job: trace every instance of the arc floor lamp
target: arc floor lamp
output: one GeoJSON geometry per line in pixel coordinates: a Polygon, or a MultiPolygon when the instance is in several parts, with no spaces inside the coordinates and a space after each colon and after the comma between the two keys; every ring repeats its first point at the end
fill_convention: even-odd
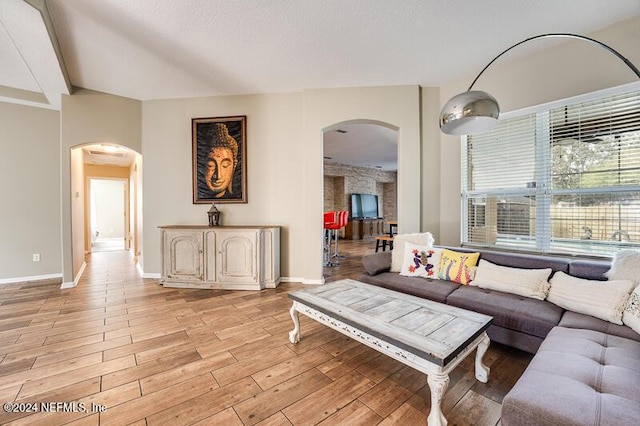
{"type": "Polygon", "coordinates": [[[489,62],[476,77],[466,91],[455,96],[446,103],[441,111],[439,120],[441,131],[446,134],[455,135],[461,135],[482,133],[488,131],[497,124],[500,110],[498,103],[494,97],[485,91],[471,90],[479,78],[496,60],[509,51],[518,46],[529,41],[542,38],[561,37],[578,39],[595,44],[605,49],[623,61],[636,75],[640,80],[640,70],[621,54],[606,44],[588,37],[569,33],[550,33],[530,37],[504,50],[489,62]]]}

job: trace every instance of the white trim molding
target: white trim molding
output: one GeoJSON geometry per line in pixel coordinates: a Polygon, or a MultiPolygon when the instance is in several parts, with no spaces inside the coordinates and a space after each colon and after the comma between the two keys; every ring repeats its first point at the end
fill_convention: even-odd
{"type": "Polygon", "coordinates": [[[144,279],[160,279],[162,274],[158,273],[145,273],[142,267],[138,261],[136,264],[136,269],[140,277],[144,279]]]}
{"type": "Polygon", "coordinates": [[[0,279],[0,285],[18,283],[32,281],[38,281],[51,279],[58,278],[62,278],[63,276],[60,272],[55,274],[50,274],[34,276],[19,277],[13,278],[0,279]]]}
{"type": "Polygon", "coordinates": [[[307,285],[321,285],[325,283],[324,278],[324,277],[318,280],[317,279],[315,280],[307,279],[300,277],[281,277],[280,281],[283,283],[301,283],[307,285]]]}

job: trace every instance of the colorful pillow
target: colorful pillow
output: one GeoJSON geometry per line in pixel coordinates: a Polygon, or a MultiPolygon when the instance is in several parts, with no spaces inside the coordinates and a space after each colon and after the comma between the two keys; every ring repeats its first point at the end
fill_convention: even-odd
{"type": "Polygon", "coordinates": [[[630,295],[628,300],[626,306],[622,319],[623,323],[632,329],[637,333],[640,334],[640,286],[637,286],[634,291],[630,295]]]}
{"type": "Polygon", "coordinates": [[[438,278],[438,273],[440,260],[442,249],[437,249],[426,246],[418,245],[410,243],[404,243],[404,254],[403,263],[399,275],[411,277],[415,277],[438,278]]]}
{"type": "Polygon", "coordinates": [[[407,242],[424,246],[433,247],[434,239],[430,232],[425,233],[403,234],[398,234],[394,236],[394,248],[392,252],[391,272],[400,272],[403,263],[404,255],[404,244],[407,242]]]}
{"type": "Polygon", "coordinates": [[[632,280],[636,285],[640,285],[640,251],[631,249],[625,249],[617,252],[614,256],[611,267],[604,275],[610,280],[632,280]]]}
{"type": "Polygon", "coordinates": [[[482,259],[481,259],[477,268],[475,276],[471,285],[518,295],[533,298],[540,300],[544,300],[548,293],[550,284],[547,281],[552,272],[552,268],[540,269],[527,269],[515,268],[497,265],[482,259]]]}
{"type": "Polygon", "coordinates": [[[599,318],[616,324],[623,325],[622,318],[629,296],[635,285],[631,280],[599,281],[577,278],[558,270],[550,280],[551,287],[546,300],[565,309],[599,318]]]}
{"type": "Polygon", "coordinates": [[[452,251],[453,250],[444,249],[442,253],[439,268],[439,279],[455,282],[465,285],[469,283],[473,278],[473,270],[477,263],[480,255],[478,252],[468,253],[452,251]]]}

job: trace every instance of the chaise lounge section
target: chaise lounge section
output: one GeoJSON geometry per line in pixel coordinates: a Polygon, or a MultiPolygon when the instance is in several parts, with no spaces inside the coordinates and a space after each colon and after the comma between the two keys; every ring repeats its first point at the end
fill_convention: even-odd
{"type": "MultiPolygon", "coordinates": [[[[503,292],[434,279],[401,276],[398,272],[391,272],[391,253],[385,252],[367,256],[362,260],[366,272],[359,277],[360,281],[494,316],[494,321],[487,331],[491,340],[535,354],[530,364],[514,387],[503,399],[501,424],[506,426],[549,425],[636,425],[640,416],[640,335],[627,326],[614,324],[601,319],[564,309],[550,302],[503,292]]],[[[481,258],[498,265],[526,269],[549,268],[555,273],[560,271],[575,277],[593,280],[606,280],[605,274],[612,265],[608,262],[510,253],[486,250],[479,250],[481,258]]],[[[464,252],[473,251],[457,247],[448,249],[464,252]]]]}

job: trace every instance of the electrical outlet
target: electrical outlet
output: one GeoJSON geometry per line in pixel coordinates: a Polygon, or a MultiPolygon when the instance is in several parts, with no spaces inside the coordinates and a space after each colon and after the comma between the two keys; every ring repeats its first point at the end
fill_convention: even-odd
{"type": "Polygon", "coordinates": [[[33,262],[39,262],[40,260],[40,254],[33,254],[33,262]]]}

